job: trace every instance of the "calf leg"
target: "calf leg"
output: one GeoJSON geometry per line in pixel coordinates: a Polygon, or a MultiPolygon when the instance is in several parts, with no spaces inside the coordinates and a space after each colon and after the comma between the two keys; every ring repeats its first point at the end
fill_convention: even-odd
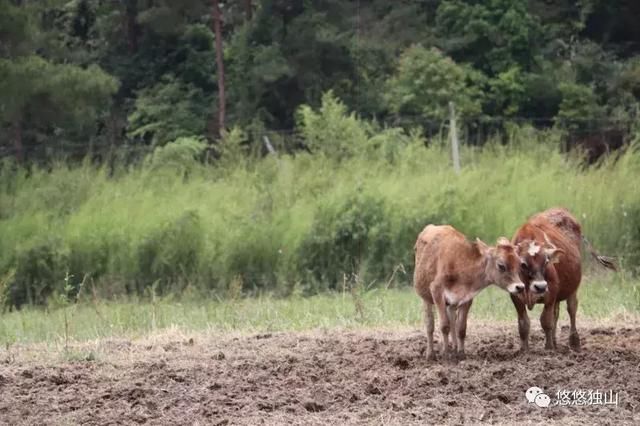
{"type": "Polygon", "coordinates": [[[557,301],[556,302],[554,306],[554,312],[553,331],[552,335],[553,339],[553,344],[554,348],[557,348],[557,337],[556,339],[557,331],[557,324],[559,319],[560,303],[561,302],[557,301]]]}
{"type": "Polygon", "coordinates": [[[575,291],[567,300],[567,308],[570,319],[570,331],[569,342],[570,348],[576,350],[580,350],[581,345],[579,335],[576,328],[576,314],[578,305],[577,294],[575,291]]]}
{"type": "Polygon", "coordinates": [[[450,324],[447,312],[447,309],[443,292],[440,286],[436,285],[431,287],[437,289],[432,292],[432,297],[438,309],[439,318],[440,324],[440,328],[442,335],[443,340],[442,345],[442,350],[443,358],[447,359],[450,358],[449,338],[450,328],[450,324]]]}
{"type": "Polygon", "coordinates": [[[434,323],[433,304],[432,304],[425,300],[423,304],[424,312],[424,321],[426,329],[427,337],[427,360],[435,360],[434,341],[433,337],[434,331],[434,323]]]}
{"type": "Polygon", "coordinates": [[[456,331],[458,343],[457,344],[457,355],[459,360],[465,359],[465,351],[464,346],[466,335],[466,330],[468,313],[471,307],[472,301],[467,302],[458,306],[458,310],[457,327],[456,331]]]}
{"type": "Polygon", "coordinates": [[[457,306],[450,305],[446,305],[447,315],[449,320],[450,330],[450,336],[452,348],[454,356],[458,349],[456,333],[457,327],[456,325],[458,312],[457,306]]]}
{"type": "Polygon", "coordinates": [[[555,344],[553,335],[554,331],[554,327],[555,319],[554,315],[555,305],[555,300],[550,301],[545,303],[540,319],[541,325],[544,331],[545,335],[545,349],[555,349],[555,344]]]}
{"type": "Polygon", "coordinates": [[[530,321],[526,310],[526,306],[515,296],[511,296],[511,299],[516,309],[518,316],[518,328],[520,339],[520,353],[526,353],[529,349],[528,343],[530,328],[530,321]]]}

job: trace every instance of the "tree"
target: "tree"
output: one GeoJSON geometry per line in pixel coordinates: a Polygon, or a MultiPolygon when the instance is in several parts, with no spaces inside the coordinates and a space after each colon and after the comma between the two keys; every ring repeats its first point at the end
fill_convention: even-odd
{"type": "Polygon", "coordinates": [[[60,46],[65,35],[57,30],[55,17],[49,22],[35,19],[41,11],[38,4],[27,3],[23,6],[15,6],[5,1],[0,4],[11,25],[3,28],[9,41],[3,52],[7,58],[0,58],[0,128],[8,129],[13,143],[16,160],[20,163],[25,160],[25,137],[28,131],[32,143],[37,140],[37,131],[51,132],[52,128],[62,137],[76,133],[87,135],[90,128],[95,130],[100,112],[105,109],[118,86],[118,81],[94,64],[85,68],[69,63],[58,62],[54,56],[64,51],[60,46]]]}
{"type": "Polygon", "coordinates": [[[443,0],[437,10],[436,20],[439,45],[456,60],[470,62],[478,69],[492,77],[498,73],[506,71],[517,65],[524,73],[534,69],[541,42],[545,39],[537,18],[528,12],[528,0],[493,0],[485,2],[473,0],[443,0]]]}
{"type": "Polygon", "coordinates": [[[225,109],[226,105],[225,92],[224,69],[222,32],[222,17],[220,9],[220,4],[219,0],[212,0],[212,23],[215,35],[216,57],[217,70],[218,88],[218,134],[225,130],[225,109]]]}
{"type": "Polygon", "coordinates": [[[129,125],[128,135],[135,140],[162,146],[181,137],[199,137],[204,135],[206,127],[206,118],[210,104],[209,99],[196,85],[185,83],[171,75],[167,75],[155,85],[141,90],[137,94],[133,111],[128,117],[129,125]]]}
{"type": "Polygon", "coordinates": [[[252,135],[252,129],[292,129],[295,125],[295,114],[301,105],[320,106],[323,92],[332,91],[351,112],[389,124],[404,115],[418,115],[437,122],[447,117],[447,102],[452,99],[463,116],[490,116],[498,120],[524,116],[549,126],[560,112],[565,121],[595,101],[610,119],[631,120],[640,101],[638,71],[640,31],[634,21],[640,2],[629,0],[430,0],[393,2],[377,0],[355,2],[348,0],[131,0],[110,1],[74,0],[0,0],[0,56],[4,78],[0,85],[0,143],[14,151],[19,159],[48,146],[66,147],[113,146],[132,138],[134,143],[164,144],[178,135],[218,134],[225,128],[236,124],[252,135]],[[74,77],[73,87],[62,87],[53,81],[65,72],[74,77]],[[60,109],[60,104],[87,111],[81,114],[60,109]],[[31,85],[20,73],[39,80],[31,85]],[[424,51],[412,47],[420,43],[424,51]]]}
{"type": "Polygon", "coordinates": [[[10,123],[13,129],[16,160],[21,163],[24,159],[23,128],[27,123],[31,126],[54,126],[68,129],[74,127],[90,126],[95,123],[99,109],[104,108],[117,88],[117,81],[94,65],[86,69],[64,64],[53,64],[35,55],[31,55],[12,61],[0,60],[0,93],[3,93],[0,111],[0,119],[6,123],[10,123]]]}
{"type": "Polygon", "coordinates": [[[322,95],[321,107],[315,112],[309,105],[302,105],[296,113],[298,127],[304,136],[309,148],[314,152],[324,154],[336,160],[348,159],[358,152],[363,152],[368,140],[369,125],[359,120],[354,113],[349,113],[345,105],[330,91],[322,95]]]}
{"type": "Polygon", "coordinates": [[[572,130],[598,130],[597,125],[594,129],[594,125],[604,116],[604,109],[599,104],[598,99],[592,87],[573,83],[561,83],[559,87],[562,94],[562,100],[557,117],[557,122],[563,127],[572,130]]]}
{"type": "Polygon", "coordinates": [[[471,116],[479,114],[481,110],[481,94],[480,89],[474,79],[478,78],[477,73],[457,64],[451,59],[435,48],[427,49],[419,45],[413,45],[404,51],[400,57],[396,70],[387,83],[387,93],[386,100],[391,111],[399,115],[418,115],[430,120],[445,120],[449,114],[448,105],[451,100],[456,104],[456,110],[463,116],[471,116]]]}
{"type": "Polygon", "coordinates": [[[245,18],[248,21],[252,20],[253,10],[252,0],[244,0],[245,18]]]}
{"type": "Polygon", "coordinates": [[[129,50],[129,54],[134,54],[138,49],[138,32],[139,30],[137,22],[138,8],[138,0],[125,0],[125,11],[124,15],[125,19],[125,25],[127,38],[127,42],[129,50]]]}

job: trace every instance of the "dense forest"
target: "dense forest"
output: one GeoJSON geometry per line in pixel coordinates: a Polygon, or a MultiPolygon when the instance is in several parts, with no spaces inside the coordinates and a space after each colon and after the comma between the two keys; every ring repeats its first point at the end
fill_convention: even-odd
{"type": "MultiPolygon", "coordinates": [[[[440,128],[448,113],[447,102],[455,102],[459,116],[476,129],[500,129],[508,121],[531,122],[540,127],[554,126],[572,130],[628,129],[637,116],[640,91],[640,3],[632,0],[401,0],[185,0],[0,0],[0,154],[24,162],[59,156],[81,158],[88,154],[112,153],[120,149],[143,152],[185,136],[196,137],[215,149],[221,133],[236,126],[246,131],[246,144],[260,150],[264,131],[290,132],[295,129],[301,105],[318,106],[324,93],[331,92],[359,116],[387,125],[419,126],[428,131],[440,128]]],[[[292,150],[303,148],[300,143],[286,139],[285,148],[292,150]]]]}
{"type": "Polygon", "coordinates": [[[632,0],[439,0],[244,0],[240,1],[202,0],[0,0],[0,305],[7,309],[85,295],[99,298],[189,295],[233,298],[247,294],[304,294],[410,283],[415,237],[427,223],[447,223],[488,243],[512,233],[529,214],[556,205],[566,206],[579,218],[586,234],[604,253],[618,257],[624,276],[640,273],[640,158],[638,154],[640,83],[640,3],[632,0]],[[630,147],[587,168],[583,157],[565,152],[567,141],[592,134],[621,135],[630,147]],[[452,129],[459,129],[461,173],[453,172],[448,136],[452,129]],[[452,104],[458,125],[450,126],[452,104]]]}

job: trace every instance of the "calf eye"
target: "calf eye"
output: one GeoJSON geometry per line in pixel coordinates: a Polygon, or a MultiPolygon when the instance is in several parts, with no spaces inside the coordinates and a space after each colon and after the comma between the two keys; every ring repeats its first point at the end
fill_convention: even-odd
{"type": "Polygon", "coordinates": [[[502,263],[498,263],[497,265],[500,272],[505,272],[506,270],[506,266],[502,263]]]}

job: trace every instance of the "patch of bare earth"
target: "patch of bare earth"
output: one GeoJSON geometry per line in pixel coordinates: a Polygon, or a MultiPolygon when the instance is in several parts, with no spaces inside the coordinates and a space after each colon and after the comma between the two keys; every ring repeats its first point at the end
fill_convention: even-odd
{"type": "Polygon", "coordinates": [[[176,331],[145,339],[132,341],[111,339],[76,346],[73,350],[95,353],[95,359],[70,361],[57,355],[45,354],[35,345],[0,352],[0,424],[295,424],[543,424],[640,424],[640,326],[592,325],[582,327],[583,350],[577,354],[567,349],[567,329],[559,330],[559,351],[545,352],[540,330],[532,330],[531,354],[516,355],[518,345],[515,326],[470,323],[467,360],[456,365],[425,360],[425,337],[419,330],[326,331],[245,335],[190,334],[176,331]],[[541,408],[526,402],[524,391],[535,384],[553,396],[559,389],[612,390],[618,393],[618,405],[560,406],[541,408]]]}

